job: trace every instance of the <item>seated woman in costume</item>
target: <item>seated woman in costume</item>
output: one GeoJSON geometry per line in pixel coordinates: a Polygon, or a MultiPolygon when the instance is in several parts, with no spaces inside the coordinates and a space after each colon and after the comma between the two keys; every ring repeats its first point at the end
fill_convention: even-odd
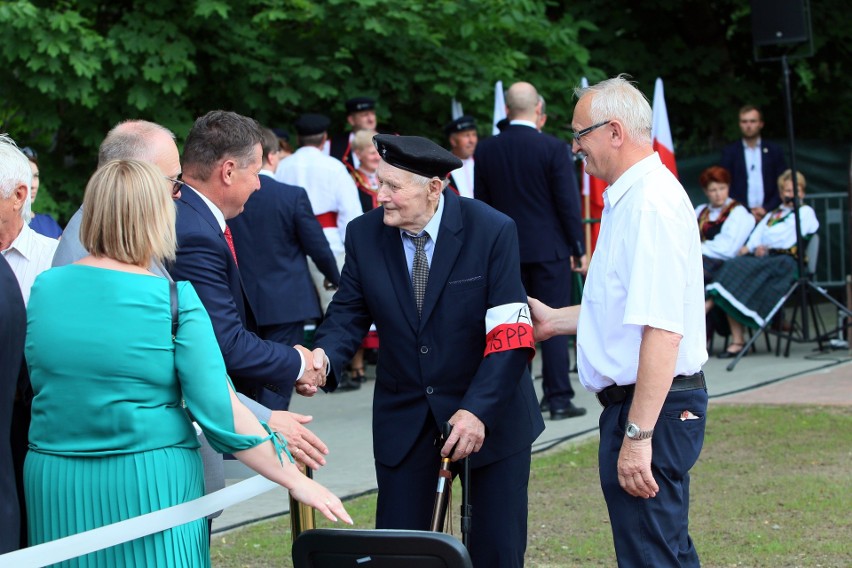
{"type": "Polygon", "coordinates": [[[755,225],[754,218],[746,207],[729,197],[730,173],[723,167],[713,166],[703,171],[700,176],[700,183],[709,203],[699,205],[695,210],[702,243],[702,257],[704,268],[704,284],[709,284],[713,279],[713,275],[725,261],[735,257],[748,238],[755,225]]]}
{"type": "MultiPolygon", "coordinates": [[[[731,342],[726,351],[719,354],[720,359],[736,357],[744,346],[744,326],[755,328],[762,327],[772,309],[794,281],[798,270],[796,225],[793,207],[793,183],[791,170],[787,169],[778,179],[779,193],[782,199],[782,204],[763,218],[754,230],[745,245],[740,249],[738,257],[724,263],[714,275],[714,280],[706,288],[709,297],[726,312],[731,331],[731,342]]],[[[811,206],[800,204],[799,213],[802,236],[806,238],[818,231],[819,223],[811,206]]],[[[804,175],[799,172],[797,176],[798,193],[800,201],[804,198],[806,182],[804,175]]]]}
{"type": "MultiPolygon", "coordinates": [[[[108,162],[93,175],[86,188],[80,241],[91,254],[76,263],[44,272],[34,283],[28,314],[26,357],[35,394],[24,477],[30,543],[35,545],[199,498],[204,494],[204,480],[194,419],[216,451],[230,452],[254,470],[287,488],[293,497],[316,508],[329,519],[352,522],[339,499],[327,489],[303,475],[293,463],[284,440],[240,403],[229,380],[209,317],[190,282],[172,283],[149,272],[152,259],[175,259],[175,211],[168,182],[154,166],[130,159],[108,162]]],[[[70,561],[72,566],[210,566],[207,521],[203,518],[70,561]]]]}

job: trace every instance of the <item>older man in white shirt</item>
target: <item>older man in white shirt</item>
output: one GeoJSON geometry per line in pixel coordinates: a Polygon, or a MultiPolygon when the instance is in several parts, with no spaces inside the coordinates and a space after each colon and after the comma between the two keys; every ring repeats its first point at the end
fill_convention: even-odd
{"type": "Polygon", "coordinates": [[[537,339],[556,334],[578,332],[578,366],[581,383],[596,394],[604,409],[600,418],[599,473],[609,513],[619,567],[699,566],[699,559],[688,532],[689,472],[703,446],[707,392],[701,366],[706,362],[703,278],[700,240],[692,206],[682,186],[662,164],[651,144],[651,109],[646,98],[621,75],[579,92],[573,118],[574,152],[584,154],[587,172],[608,182],[599,240],[589,271],[581,305],[554,310],[530,299],[537,339]]]}
{"type": "Polygon", "coordinates": [[[51,267],[52,259],[58,244],[57,240],[40,235],[30,228],[25,219],[29,213],[30,202],[29,195],[32,178],[32,172],[27,159],[10,137],[4,134],[0,136],[0,251],[12,268],[21,289],[25,304],[28,302],[31,288],[37,275],[51,267]]]}

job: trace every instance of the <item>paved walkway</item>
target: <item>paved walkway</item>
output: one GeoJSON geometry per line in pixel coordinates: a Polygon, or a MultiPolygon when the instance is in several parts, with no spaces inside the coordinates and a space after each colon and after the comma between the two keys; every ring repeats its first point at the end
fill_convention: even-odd
{"type": "MultiPolygon", "coordinates": [[[[725,370],[729,361],[712,357],[704,367],[712,404],[753,403],[786,404],[833,404],[852,405],[852,359],[846,350],[815,354],[815,344],[794,344],[789,359],[766,352],[763,339],[758,342],[762,349],[742,359],[732,371],[725,370]]],[[[372,455],[371,418],[372,387],[375,383],[371,380],[358,391],[346,393],[320,394],[311,399],[295,396],[291,410],[315,416],[312,428],[330,448],[327,465],[315,473],[315,478],[325,484],[343,498],[374,490],[376,486],[372,455]]],[[[596,435],[599,406],[593,396],[579,385],[576,374],[571,375],[577,393],[575,403],[588,409],[587,416],[554,422],[546,420],[546,428],[534,445],[534,451],[547,449],[563,442],[596,435]]],[[[275,490],[227,509],[213,524],[214,533],[289,512],[288,494],[282,489],[275,490]]],[[[253,474],[238,462],[230,462],[226,470],[231,483],[253,474]]],[[[540,392],[541,380],[535,380],[536,387],[540,392]]],[[[375,369],[369,366],[368,373],[375,369]]]]}

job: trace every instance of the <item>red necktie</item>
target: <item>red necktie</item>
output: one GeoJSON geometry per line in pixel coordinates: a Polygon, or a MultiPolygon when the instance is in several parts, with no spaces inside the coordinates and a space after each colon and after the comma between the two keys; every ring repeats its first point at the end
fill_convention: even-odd
{"type": "Polygon", "coordinates": [[[228,246],[234,258],[236,264],[238,265],[237,257],[230,228],[226,226],[224,233],[225,238],[228,246]]]}

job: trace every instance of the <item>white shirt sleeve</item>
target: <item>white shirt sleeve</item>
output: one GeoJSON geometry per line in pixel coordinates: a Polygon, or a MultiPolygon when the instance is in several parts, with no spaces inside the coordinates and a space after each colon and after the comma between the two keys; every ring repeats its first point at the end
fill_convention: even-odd
{"type": "Polygon", "coordinates": [[[702,254],[710,258],[725,260],[735,257],[738,251],[747,240],[755,225],[754,216],[743,206],[737,206],[731,212],[726,220],[722,225],[721,231],[712,239],[702,243],[702,254]]]}
{"type": "Polygon", "coordinates": [[[341,163],[339,178],[338,203],[338,211],[337,223],[341,240],[345,242],[346,227],[350,221],[362,214],[362,209],[356,185],[345,166],[341,163]]]}

